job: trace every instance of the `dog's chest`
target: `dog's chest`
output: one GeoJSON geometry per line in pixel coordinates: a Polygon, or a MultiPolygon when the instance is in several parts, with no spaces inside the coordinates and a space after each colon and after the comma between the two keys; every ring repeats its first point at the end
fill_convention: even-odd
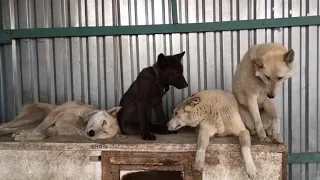
{"type": "Polygon", "coordinates": [[[168,88],[163,88],[159,86],[156,84],[154,88],[152,89],[152,93],[150,95],[148,99],[148,103],[152,105],[158,104],[161,100],[162,102],[162,98],[164,94],[168,91],[168,88]]]}

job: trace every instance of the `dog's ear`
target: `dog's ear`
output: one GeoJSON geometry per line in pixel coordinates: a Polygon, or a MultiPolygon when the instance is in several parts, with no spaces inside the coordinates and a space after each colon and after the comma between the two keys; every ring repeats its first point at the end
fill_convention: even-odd
{"type": "Polygon", "coordinates": [[[256,59],[252,59],[252,63],[258,68],[260,69],[264,67],[263,66],[262,59],[260,58],[254,58],[256,59]]]}
{"type": "Polygon", "coordinates": [[[181,61],[183,56],[184,56],[185,52],[184,50],[183,52],[182,52],[178,54],[172,55],[176,57],[181,61]]]}
{"type": "Polygon", "coordinates": [[[107,113],[116,118],[118,114],[118,113],[121,109],[123,107],[119,106],[117,107],[112,108],[108,110],[107,109],[107,113]]]}
{"type": "Polygon", "coordinates": [[[284,54],[284,60],[287,64],[287,65],[291,64],[294,60],[294,57],[295,53],[293,49],[290,49],[289,51],[284,54]]]}
{"type": "Polygon", "coordinates": [[[167,63],[167,59],[165,55],[162,53],[161,52],[158,56],[157,60],[157,64],[158,64],[160,68],[162,68],[166,67],[167,63]]]}
{"type": "Polygon", "coordinates": [[[187,102],[187,106],[185,107],[185,111],[191,111],[193,107],[194,108],[198,103],[199,105],[200,99],[200,97],[191,97],[187,100],[186,104],[187,102]]]}

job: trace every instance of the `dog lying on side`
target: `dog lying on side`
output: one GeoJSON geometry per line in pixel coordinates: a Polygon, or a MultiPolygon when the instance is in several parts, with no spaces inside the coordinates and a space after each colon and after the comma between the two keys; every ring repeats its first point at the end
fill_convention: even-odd
{"type": "Polygon", "coordinates": [[[292,66],[294,59],[294,50],[288,50],[280,44],[274,43],[267,43],[265,44],[258,44],[251,47],[244,56],[242,60],[238,65],[234,75],[232,91],[238,102],[241,116],[246,126],[252,135],[258,134],[258,136],[261,142],[271,142],[270,138],[279,143],[284,142],[280,131],[280,120],[277,113],[275,104],[269,98],[274,98],[278,89],[286,79],[290,78],[294,74],[292,66]],[[266,130],[269,137],[266,136],[266,130]]]}
{"type": "Polygon", "coordinates": [[[0,133],[3,134],[13,133],[13,137],[16,141],[35,140],[41,140],[56,135],[78,135],[85,136],[93,140],[111,138],[118,134],[120,132],[118,123],[116,118],[117,114],[121,107],[116,107],[107,111],[103,110],[99,110],[92,106],[88,105],[81,101],[69,101],[59,106],[45,103],[35,103],[27,106],[16,119],[0,125],[0,133]]]}
{"type": "Polygon", "coordinates": [[[131,85],[122,98],[120,102],[121,109],[118,116],[118,120],[122,134],[141,135],[142,139],[147,140],[156,140],[156,137],[151,133],[162,134],[167,134],[169,133],[166,127],[167,119],[166,115],[163,109],[162,98],[165,93],[169,90],[169,85],[172,85],[177,88],[180,89],[187,87],[188,85],[183,75],[183,67],[181,63],[182,58],[186,52],[182,52],[182,53],[169,56],[165,56],[161,52],[158,56],[157,62],[151,67],[144,68],[139,74],[136,80],[131,85]],[[160,124],[150,124],[151,118],[152,108],[154,109],[156,116],[156,121],[160,124]]]}
{"type": "Polygon", "coordinates": [[[231,93],[221,90],[205,90],[197,93],[186,99],[176,107],[172,118],[168,123],[168,130],[175,131],[185,126],[199,127],[199,133],[198,137],[196,157],[194,165],[194,169],[201,172],[203,170],[205,163],[205,156],[210,137],[217,135],[222,136],[233,135],[238,136],[241,148],[241,152],[244,159],[246,172],[250,178],[255,178],[257,175],[257,170],[252,158],[250,146],[251,146],[251,141],[249,132],[245,127],[242,121],[239,113],[237,101],[231,93]]]}

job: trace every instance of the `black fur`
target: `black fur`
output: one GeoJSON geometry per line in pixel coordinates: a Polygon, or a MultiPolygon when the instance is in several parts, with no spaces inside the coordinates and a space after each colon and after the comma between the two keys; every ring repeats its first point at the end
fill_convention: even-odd
{"type": "Polygon", "coordinates": [[[140,134],[143,140],[154,140],[157,138],[151,133],[162,134],[167,134],[169,133],[166,126],[168,119],[163,109],[162,100],[163,95],[169,90],[169,85],[172,85],[179,89],[182,89],[188,86],[188,84],[183,75],[183,67],[181,63],[182,58],[185,52],[170,56],[166,56],[161,53],[158,56],[157,62],[152,67],[148,67],[142,70],[135,81],[131,85],[127,91],[123,96],[120,102],[121,109],[118,114],[118,119],[121,131],[122,134],[136,135],[140,134]],[[156,121],[160,124],[150,124],[151,119],[152,109],[154,109],[156,116],[156,121]]]}

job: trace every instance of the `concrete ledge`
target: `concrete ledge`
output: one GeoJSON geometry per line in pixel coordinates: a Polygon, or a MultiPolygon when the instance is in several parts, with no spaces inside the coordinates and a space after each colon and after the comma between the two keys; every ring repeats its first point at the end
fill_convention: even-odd
{"type": "MultiPolygon", "coordinates": [[[[157,135],[157,141],[144,141],[138,136],[130,136],[126,138],[116,138],[107,140],[91,141],[83,137],[73,136],[58,136],[46,139],[39,142],[28,141],[24,142],[14,142],[10,136],[0,136],[0,165],[2,168],[0,172],[0,179],[12,180],[41,179],[47,180],[54,179],[59,179],[82,180],[93,179],[98,180],[102,178],[102,168],[101,161],[98,160],[102,153],[115,152],[115,151],[136,152],[146,153],[150,155],[148,152],[161,152],[166,153],[173,152],[180,153],[196,151],[197,134],[188,132],[171,135],[157,135]],[[92,162],[92,158],[97,160],[92,162]]],[[[202,176],[203,180],[217,179],[224,180],[236,179],[240,180],[248,178],[244,168],[243,160],[241,156],[239,143],[237,137],[217,137],[212,138],[207,152],[206,163],[202,176]],[[210,160],[218,160],[215,165],[210,164],[210,160]]],[[[252,137],[252,156],[258,170],[258,175],[257,179],[263,180],[286,179],[286,149],[284,144],[263,144],[258,141],[256,137],[252,137]]],[[[191,165],[194,162],[190,160],[191,165]]],[[[135,167],[130,168],[135,170],[135,167]]]]}
{"type": "MultiPolygon", "coordinates": [[[[129,136],[126,138],[117,138],[104,140],[92,141],[89,140],[84,137],[74,136],[58,136],[49,138],[42,141],[36,141],[14,142],[10,136],[0,136],[0,150],[92,150],[115,151],[150,151],[154,152],[171,151],[179,152],[188,151],[196,151],[197,134],[193,133],[178,133],[180,134],[166,135],[157,135],[157,141],[144,141],[138,136],[129,136]]],[[[208,148],[209,151],[216,151],[239,152],[240,148],[238,138],[234,137],[216,137],[210,139],[210,144],[208,148]]],[[[286,148],[284,144],[263,144],[258,141],[256,137],[252,137],[252,147],[251,145],[252,152],[280,152],[278,153],[286,152],[286,148]]]]}

